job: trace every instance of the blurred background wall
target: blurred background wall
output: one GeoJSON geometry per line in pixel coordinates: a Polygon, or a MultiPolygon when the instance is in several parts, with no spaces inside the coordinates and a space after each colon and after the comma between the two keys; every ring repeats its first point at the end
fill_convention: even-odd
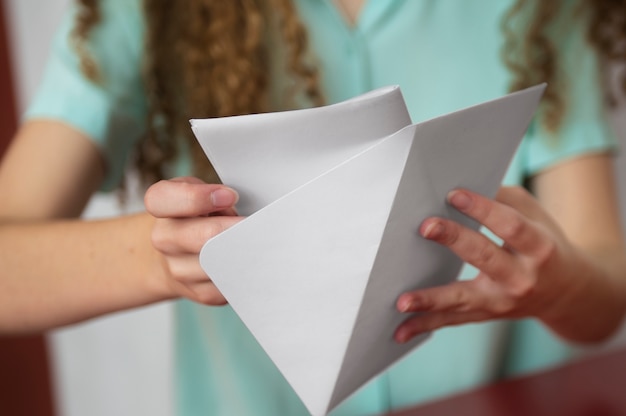
{"type": "MultiPolygon", "coordinates": [[[[165,303],[129,312],[121,313],[49,333],[46,338],[49,351],[53,397],[57,416],[134,416],[139,415],[166,416],[172,414],[171,375],[171,341],[172,337],[171,304],[165,303]]],[[[52,35],[70,0],[2,0],[8,30],[17,113],[21,113],[36,90],[46,59],[52,35]]],[[[92,218],[110,216],[122,212],[114,196],[97,195],[90,204],[85,215],[92,218]]],[[[626,156],[619,157],[618,170],[623,211],[626,219],[626,156]]],[[[622,109],[612,115],[626,147],[626,112],[622,109]]],[[[626,341],[626,329],[614,339],[600,350],[622,346],[626,341]]],[[[137,197],[123,211],[125,212],[142,209],[141,199],[137,197]]],[[[0,374],[0,378],[17,378],[19,374],[0,374]]]]}

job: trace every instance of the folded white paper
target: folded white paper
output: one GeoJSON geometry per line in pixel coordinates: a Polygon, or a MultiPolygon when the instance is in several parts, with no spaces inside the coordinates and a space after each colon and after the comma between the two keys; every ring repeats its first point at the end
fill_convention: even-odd
{"type": "Polygon", "coordinates": [[[399,87],[383,88],[338,104],[305,110],[192,121],[192,129],[223,182],[240,192],[239,212],[249,217],[205,243],[199,262],[314,416],[325,414],[428,337],[427,333],[402,346],[392,340],[396,327],[406,318],[395,309],[396,298],[405,291],[448,283],[456,279],[463,263],[450,251],[418,236],[419,224],[430,215],[445,216],[477,230],[479,225],[445,204],[447,192],[459,186],[493,197],[532,117],[545,86],[541,85],[412,126],[399,87]]]}

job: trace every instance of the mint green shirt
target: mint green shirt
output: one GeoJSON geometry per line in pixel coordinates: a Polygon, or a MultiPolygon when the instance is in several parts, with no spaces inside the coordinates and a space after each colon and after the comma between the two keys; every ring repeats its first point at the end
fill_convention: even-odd
{"type": "MultiPolygon", "coordinates": [[[[322,72],[323,87],[329,102],[337,102],[381,86],[400,84],[414,123],[506,94],[510,76],[500,59],[501,36],[500,20],[513,1],[505,0],[458,1],[452,0],[371,0],[366,3],[355,27],[349,28],[329,0],[295,0],[296,5],[309,32],[312,49],[322,72]]],[[[92,48],[104,75],[106,88],[92,84],[81,75],[67,39],[72,20],[67,20],[56,38],[43,83],[27,114],[28,118],[52,118],[61,120],[86,133],[99,146],[108,164],[105,190],[114,187],[121,177],[132,145],[145,129],[146,101],[140,78],[144,25],[138,0],[103,0],[103,21],[93,34],[92,48]]],[[[379,414],[488,383],[505,374],[517,374],[559,363],[570,355],[569,349],[532,320],[465,325],[437,331],[432,339],[353,395],[333,412],[333,416],[379,414]]],[[[176,308],[176,385],[178,415],[270,416],[308,414],[299,400],[230,307],[207,307],[180,300],[176,308]]],[[[585,153],[607,151],[615,145],[604,118],[595,58],[577,28],[567,29],[560,47],[572,80],[568,104],[569,110],[558,138],[550,137],[537,122],[531,126],[505,178],[505,184],[519,184],[528,177],[565,160],[585,153]]],[[[182,159],[176,167],[176,174],[186,173],[188,162],[182,159]]],[[[461,278],[471,278],[474,271],[467,267],[461,278]]]]}

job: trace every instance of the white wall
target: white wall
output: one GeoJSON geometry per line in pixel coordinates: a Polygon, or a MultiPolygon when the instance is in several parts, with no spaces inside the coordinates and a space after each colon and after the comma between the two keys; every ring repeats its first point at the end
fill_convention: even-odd
{"type": "MultiPolygon", "coordinates": [[[[48,338],[51,350],[57,411],[58,416],[135,416],[140,415],[167,416],[172,414],[171,381],[171,304],[165,303],[129,312],[117,314],[65,329],[52,332],[48,338]]],[[[11,33],[14,69],[19,109],[23,110],[36,90],[46,59],[51,38],[70,0],[4,0],[11,33]]],[[[121,211],[114,196],[97,195],[90,203],[85,216],[92,218],[116,215],[121,211]]],[[[136,211],[142,209],[142,201],[138,198],[129,202],[126,211],[136,211]]]]}
{"type": "MultiPolygon", "coordinates": [[[[53,332],[50,337],[55,378],[58,412],[59,416],[133,416],[138,415],[165,416],[171,414],[171,341],[172,337],[171,304],[162,304],[130,312],[117,314],[65,329],[53,332]]],[[[4,0],[8,7],[7,13],[12,32],[14,59],[19,106],[22,110],[36,89],[46,57],[50,38],[70,0],[4,0]]],[[[121,211],[113,197],[95,196],[85,216],[96,217],[115,215],[121,211]]],[[[621,155],[618,166],[622,203],[626,208],[626,156],[621,155]]],[[[623,110],[615,120],[621,124],[622,142],[626,145],[626,117],[623,110]]],[[[626,330],[609,346],[626,344],[626,330]]],[[[141,202],[135,199],[128,210],[141,209],[141,202]]]]}

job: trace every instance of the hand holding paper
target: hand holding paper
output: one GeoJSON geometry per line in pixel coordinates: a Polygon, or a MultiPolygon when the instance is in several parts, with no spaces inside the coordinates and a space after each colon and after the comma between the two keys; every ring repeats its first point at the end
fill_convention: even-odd
{"type": "Polygon", "coordinates": [[[207,184],[198,178],[184,177],[157,182],[148,189],[145,196],[146,211],[154,217],[151,235],[152,244],[160,254],[169,275],[164,279],[173,295],[181,296],[206,305],[224,305],[226,301],[222,294],[206,276],[197,261],[200,249],[209,238],[240,221],[233,208],[237,200],[237,194],[223,185],[207,184]]]}
{"type": "MultiPolygon", "coordinates": [[[[503,245],[496,244],[482,234],[443,218],[429,218],[420,226],[422,235],[447,247],[461,258],[478,269],[478,274],[474,279],[416,291],[402,295],[397,302],[399,310],[407,312],[423,312],[408,319],[396,332],[396,340],[405,341],[415,335],[449,325],[507,318],[537,317],[549,325],[564,320],[559,300],[567,298],[564,288],[576,286],[576,281],[573,277],[582,274],[589,275],[592,271],[577,251],[573,249],[556,223],[527,191],[519,187],[502,187],[494,201],[468,191],[454,191],[449,196],[450,205],[484,225],[503,241],[503,245]]],[[[563,329],[561,324],[552,328],[559,333],[563,329]]]]}
{"type": "Polygon", "coordinates": [[[537,87],[412,126],[398,87],[375,91],[347,102],[315,109],[208,120],[192,120],[193,131],[224,182],[240,192],[239,212],[250,216],[205,244],[199,258],[202,266],[314,415],[323,415],[426,338],[427,333],[403,345],[393,341],[394,330],[405,318],[394,308],[398,296],[403,292],[453,282],[463,263],[450,250],[420,237],[417,231],[425,218],[435,215],[448,218],[475,230],[479,225],[446,204],[446,193],[459,186],[493,197],[534,111],[544,87],[537,87]]]}

